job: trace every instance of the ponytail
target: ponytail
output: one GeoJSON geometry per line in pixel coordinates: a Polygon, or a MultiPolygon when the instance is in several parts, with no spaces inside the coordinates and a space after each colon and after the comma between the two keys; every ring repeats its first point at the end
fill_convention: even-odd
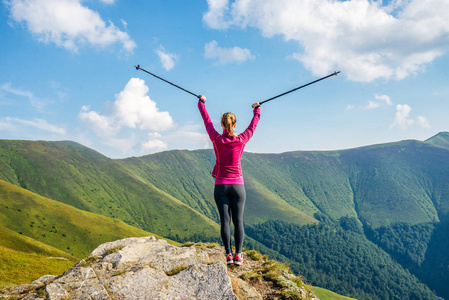
{"type": "Polygon", "coordinates": [[[234,114],[230,112],[226,113],[225,112],[222,116],[221,124],[226,131],[228,131],[229,134],[233,136],[237,136],[234,132],[234,127],[236,123],[236,118],[234,114]]]}

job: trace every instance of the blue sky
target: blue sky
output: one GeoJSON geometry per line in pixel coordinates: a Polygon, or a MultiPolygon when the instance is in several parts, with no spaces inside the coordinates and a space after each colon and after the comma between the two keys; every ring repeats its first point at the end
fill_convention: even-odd
{"type": "Polygon", "coordinates": [[[299,150],[334,150],[408,139],[424,140],[441,131],[449,131],[449,74],[449,20],[444,12],[449,11],[449,0],[342,1],[320,0],[282,0],[278,1],[246,0],[173,1],[151,0],[3,0],[0,5],[0,139],[51,140],[73,140],[113,158],[139,156],[171,149],[194,149],[211,148],[196,106],[196,98],[134,68],[136,64],[193,92],[207,96],[207,106],[218,130],[220,114],[232,110],[237,116],[237,132],[243,131],[252,117],[251,105],[336,71],[340,74],[263,105],[261,121],[253,138],[246,147],[247,152],[276,153],[299,150]]]}

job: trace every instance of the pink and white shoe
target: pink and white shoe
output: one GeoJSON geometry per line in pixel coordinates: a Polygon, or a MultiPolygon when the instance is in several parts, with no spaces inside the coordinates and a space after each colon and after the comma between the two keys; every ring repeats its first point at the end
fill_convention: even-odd
{"type": "Polygon", "coordinates": [[[239,266],[242,265],[243,261],[243,258],[241,253],[236,253],[236,255],[234,257],[234,264],[239,266]]]}
{"type": "Polygon", "coordinates": [[[230,265],[234,263],[234,261],[232,253],[226,255],[226,259],[227,265],[230,265]]]}

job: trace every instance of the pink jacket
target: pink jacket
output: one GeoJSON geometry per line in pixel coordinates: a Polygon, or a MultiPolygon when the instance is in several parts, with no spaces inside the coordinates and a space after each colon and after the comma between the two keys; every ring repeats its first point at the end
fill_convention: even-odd
{"type": "Polygon", "coordinates": [[[242,179],[243,183],[243,176],[241,166],[241,158],[245,145],[252,136],[256,128],[260,118],[260,108],[253,109],[253,117],[249,125],[245,131],[237,136],[231,136],[225,129],[221,135],[215,130],[204,103],[199,99],[198,106],[208,134],[213,144],[216,157],[216,162],[211,175],[218,180],[233,180],[242,179]]]}

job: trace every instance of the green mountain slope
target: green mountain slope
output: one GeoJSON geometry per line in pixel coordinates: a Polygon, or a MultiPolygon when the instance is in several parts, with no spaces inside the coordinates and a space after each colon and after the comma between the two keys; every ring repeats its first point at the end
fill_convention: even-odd
{"type": "Polygon", "coordinates": [[[402,142],[379,145],[343,151],[342,156],[347,166],[349,178],[354,195],[354,200],[359,218],[374,228],[384,225],[399,222],[414,224],[432,222],[438,222],[440,218],[449,212],[449,183],[447,179],[449,172],[449,149],[437,147],[424,142],[414,141],[402,141],[402,142]]]}
{"type": "MultiPolygon", "coordinates": [[[[375,243],[392,256],[424,283],[429,275],[424,265],[440,266],[446,262],[440,257],[428,258],[428,253],[442,253],[447,250],[445,244],[440,247],[434,242],[440,231],[439,223],[449,215],[449,148],[445,147],[446,134],[442,133],[424,142],[416,141],[405,141],[338,151],[301,151],[278,154],[265,154],[245,153],[242,159],[247,195],[245,214],[246,225],[252,226],[272,220],[280,220],[295,225],[314,224],[319,220],[336,226],[342,222],[347,226],[361,227],[357,230],[375,243]],[[426,228],[426,234],[415,234],[419,228],[426,228]]],[[[72,142],[42,142],[0,141],[0,178],[29,190],[82,209],[118,218],[132,225],[180,240],[190,238],[201,240],[218,238],[217,226],[218,218],[213,197],[213,178],[209,175],[215,160],[212,150],[182,151],[169,151],[146,156],[121,160],[111,160],[92,150],[72,142]]],[[[442,268],[441,278],[447,278],[449,271],[442,268]]],[[[432,287],[439,293],[444,290],[439,284],[432,287]]],[[[321,248],[322,253],[328,255],[330,249],[321,248]]]]}
{"type": "Polygon", "coordinates": [[[65,252],[29,237],[25,236],[7,228],[0,226],[0,246],[10,249],[26,253],[32,253],[41,254],[47,256],[58,257],[62,257],[72,261],[77,261],[77,258],[65,252]]]}
{"type": "Polygon", "coordinates": [[[434,293],[414,276],[405,270],[386,253],[365,238],[362,234],[347,230],[333,224],[323,224],[300,226],[280,221],[269,221],[248,228],[248,234],[269,248],[276,249],[282,254],[295,260],[297,263],[290,265],[293,269],[297,268],[312,285],[317,285],[337,292],[343,295],[350,294],[357,298],[368,299],[439,299],[434,293]]]}
{"type": "MultiPolygon", "coordinates": [[[[412,141],[399,142],[340,151],[318,152],[294,152],[279,154],[264,154],[244,153],[242,160],[248,199],[247,210],[245,217],[249,225],[271,219],[284,219],[290,222],[304,224],[314,222],[313,216],[317,213],[322,213],[335,220],[345,216],[357,217],[367,225],[374,228],[384,225],[402,222],[413,224],[436,222],[449,211],[449,182],[445,179],[449,172],[449,149],[434,146],[426,142],[412,141]]],[[[119,163],[147,183],[154,185],[198,211],[217,221],[217,216],[213,201],[213,180],[209,173],[214,165],[213,151],[199,150],[197,151],[170,151],[142,157],[120,160],[119,163]]]]}
{"type": "Polygon", "coordinates": [[[195,234],[188,229],[196,227],[196,234],[207,240],[217,235],[218,225],[203,215],[152,185],[141,180],[124,169],[116,162],[90,149],[73,142],[48,142],[14,141],[0,140],[0,178],[34,192],[45,197],[69,204],[77,208],[110,217],[119,219],[133,226],[162,235],[185,238],[195,234]]]}
{"type": "MultiPolygon", "coordinates": [[[[172,196],[181,200],[186,204],[214,220],[219,221],[213,195],[214,180],[209,173],[215,162],[212,150],[199,150],[197,151],[170,151],[142,157],[136,157],[120,160],[121,165],[146,182],[156,186],[172,196]]],[[[252,224],[261,222],[271,219],[279,219],[298,224],[305,224],[317,222],[313,217],[303,212],[304,207],[298,206],[293,206],[278,194],[274,193],[249,172],[245,172],[245,183],[247,195],[247,200],[245,210],[245,222],[252,224]]],[[[316,209],[307,212],[314,212],[316,209]]]]}
{"type": "Polygon", "coordinates": [[[436,146],[440,146],[442,147],[449,148],[449,132],[441,132],[430,138],[425,141],[426,142],[436,146]]]}
{"type": "MultiPolygon", "coordinates": [[[[0,181],[0,225],[15,232],[56,248],[78,258],[85,257],[100,244],[108,241],[112,241],[122,238],[136,236],[148,236],[153,234],[131,226],[119,220],[109,218],[80,210],[66,204],[43,197],[4,181],[0,181]]],[[[16,250],[43,253],[38,248],[43,249],[43,245],[34,245],[24,238],[20,239],[16,235],[6,234],[4,229],[2,236],[6,238],[0,245],[16,250]]],[[[44,254],[51,254],[47,250],[44,254]]]]}
{"type": "Polygon", "coordinates": [[[74,264],[78,259],[60,250],[15,232],[0,225],[0,290],[5,287],[31,282],[47,274],[52,274],[57,275],[61,274],[74,264]]]}

